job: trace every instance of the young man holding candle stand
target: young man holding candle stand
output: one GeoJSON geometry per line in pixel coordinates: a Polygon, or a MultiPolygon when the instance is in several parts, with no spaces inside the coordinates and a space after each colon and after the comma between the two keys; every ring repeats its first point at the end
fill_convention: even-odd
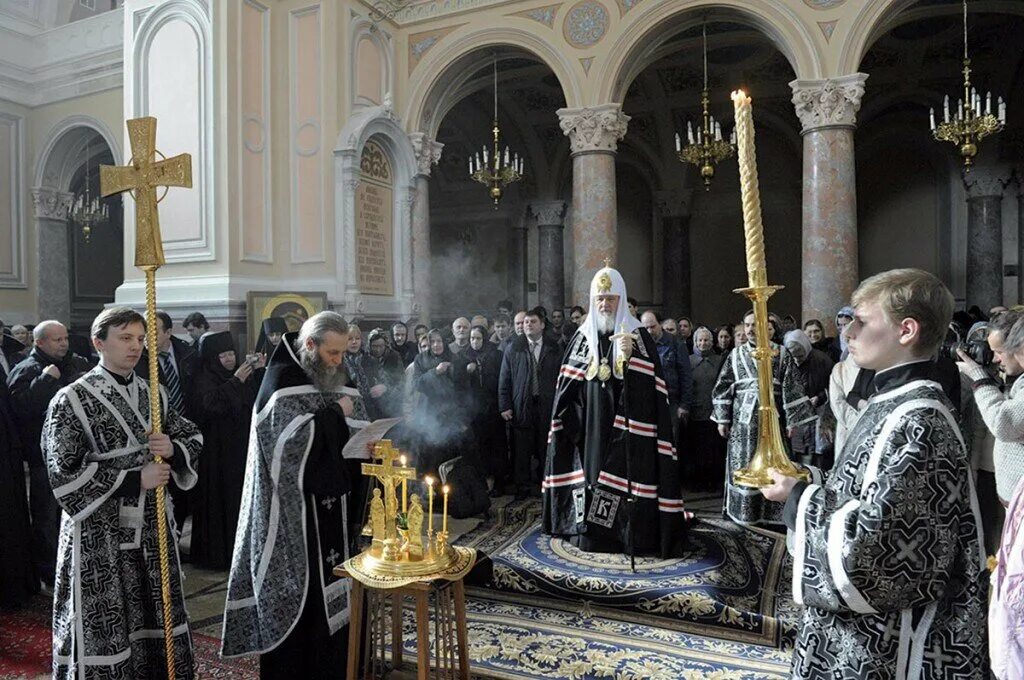
{"type": "Polygon", "coordinates": [[[963,440],[942,387],[928,379],[933,356],[942,341],[952,315],[953,297],[934,275],[914,268],[883,272],[864,281],[852,297],[856,312],[847,334],[850,352],[860,367],[876,371],[875,391],[853,428],[826,481],[807,483],[771,471],[775,483],[761,490],[767,499],[785,503],[784,519],[794,534],[793,597],[805,608],[794,652],[793,677],[802,679],[873,678],[979,679],[987,677],[986,616],[987,572],[976,497],[963,440]]]}

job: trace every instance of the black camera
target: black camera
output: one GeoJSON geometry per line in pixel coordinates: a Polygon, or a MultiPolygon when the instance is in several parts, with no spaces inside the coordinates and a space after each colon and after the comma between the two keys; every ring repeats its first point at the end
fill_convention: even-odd
{"type": "Polygon", "coordinates": [[[940,350],[940,356],[945,356],[955,361],[960,361],[958,350],[962,351],[975,362],[984,367],[992,366],[994,359],[994,354],[987,341],[989,329],[987,325],[979,323],[972,327],[963,338],[956,325],[952,323],[940,350]]]}

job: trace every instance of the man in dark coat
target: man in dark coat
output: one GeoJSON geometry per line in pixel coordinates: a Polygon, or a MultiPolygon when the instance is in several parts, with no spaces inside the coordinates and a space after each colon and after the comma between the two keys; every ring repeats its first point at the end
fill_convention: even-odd
{"type": "Polygon", "coordinates": [[[13,357],[24,351],[24,345],[13,337],[0,333],[0,519],[0,608],[15,608],[27,602],[39,589],[39,578],[32,556],[32,531],[25,482],[22,449],[10,402],[10,396],[7,386],[8,369],[14,365],[13,357]]]}
{"type": "MultiPolygon", "coordinates": [[[[403,414],[404,399],[405,365],[398,351],[390,348],[386,332],[381,328],[376,328],[369,333],[366,345],[367,352],[361,357],[362,379],[357,386],[363,396],[367,414],[371,420],[399,417],[403,414]]],[[[405,342],[404,347],[411,347],[411,343],[405,342]]]]}
{"type": "Polygon", "coordinates": [[[408,326],[402,322],[395,322],[391,328],[391,348],[398,353],[402,361],[403,369],[413,362],[418,352],[417,344],[413,341],[409,341],[408,336],[408,326]]]}
{"type": "MultiPolygon", "coordinates": [[[[167,391],[169,405],[191,421],[196,419],[191,407],[193,383],[199,364],[198,354],[193,347],[184,341],[172,335],[173,323],[167,312],[157,311],[158,380],[167,391]]],[[[167,487],[173,501],[174,518],[179,530],[184,527],[185,520],[190,515],[190,493],[180,488],[173,478],[167,487]]],[[[148,350],[144,350],[135,369],[136,374],[148,381],[149,377],[148,350]]]]}
{"type": "Polygon", "coordinates": [[[13,368],[7,380],[13,411],[24,453],[30,469],[30,505],[33,529],[34,560],[41,580],[49,586],[53,585],[59,525],[59,508],[53,493],[40,445],[40,439],[48,405],[60,389],[72,383],[90,369],[89,362],[69,351],[68,331],[59,321],[49,320],[36,325],[33,331],[33,347],[28,357],[13,368]]]}
{"type": "Polygon", "coordinates": [[[498,389],[499,408],[502,416],[514,429],[513,482],[517,488],[517,496],[522,497],[538,491],[539,473],[542,467],[556,384],[561,363],[561,351],[557,343],[545,334],[545,325],[539,311],[535,309],[524,313],[523,334],[513,339],[503,357],[498,389]],[[532,472],[536,461],[538,473],[532,472]]]}

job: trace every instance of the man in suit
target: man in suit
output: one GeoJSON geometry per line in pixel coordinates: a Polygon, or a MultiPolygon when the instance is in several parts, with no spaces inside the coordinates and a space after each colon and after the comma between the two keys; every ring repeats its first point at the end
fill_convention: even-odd
{"type": "MultiPolygon", "coordinates": [[[[195,420],[191,402],[193,381],[199,366],[198,355],[190,344],[172,335],[173,323],[170,316],[166,312],[158,310],[156,314],[157,320],[158,380],[168,393],[168,405],[190,420],[195,420]]],[[[190,513],[188,493],[178,487],[172,479],[167,485],[173,502],[175,519],[179,532],[183,529],[185,520],[190,513]]],[[[143,351],[135,370],[138,375],[148,381],[149,377],[149,361],[147,349],[143,351]]]]}
{"type": "Polygon", "coordinates": [[[503,356],[498,388],[499,410],[504,420],[511,423],[514,433],[513,476],[517,497],[522,498],[530,494],[540,495],[539,479],[542,472],[556,384],[561,366],[562,352],[557,343],[545,334],[545,325],[542,314],[537,308],[524,313],[522,335],[514,336],[503,356]]]}

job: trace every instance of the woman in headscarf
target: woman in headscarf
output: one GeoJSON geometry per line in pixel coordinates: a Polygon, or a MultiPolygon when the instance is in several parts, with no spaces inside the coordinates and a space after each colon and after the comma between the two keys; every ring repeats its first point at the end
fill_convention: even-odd
{"type": "Polygon", "coordinates": [[[348,338],[346,350],[343,360],[344,366],[351,382],[357,389],[362,390],[365,381],[363,361],[366,353],[363,348],[363,337],[360,327],[355,323],[348,325],[348,338]]]}
{"type": "Polygon", "coordinates": [[[820,430],[822,417],[829,413],[828,395],[830,377],[834,363],[828,355],[814,348],[808,336],[801,330],[794,330],[787,333],[784,338],[784,347],[794,359],[797,375],[814,412],[818,415],[818,419],[808,424],[796,427],[791,442],[794,454],[801,457],[799,462],[810,463],[824,470],[820,457],[827,445],[820,430]]]}
{"type": "Polygon", "coordinates": [[[715,344],[714,351],[721,356],[727,355],[733,346],[733,326],[730,324],[724,324],[715,331],[715,344]]]}
{"type": "Polygon", "coordinates": [[[472,326],[470,333],[470,347],[466,352],[468,381],[470,385],[470,412],[472,416],[472,428],[480,457],[479,463],[484,473],[494,481],[494,489],[501,490],[508,481],[509,467],[506,427],[499,413],[498,402],[498,384],[503,352],[493,343],[488,340],[488,331],[484,326],[472,326]]]}
{"type": "MultiPolygon", "coordinates": [[[[719,436],[716,423],[712,421],[712,393],[725,355],[716,352],[711,331],[705,327],[700,327],[694,334],[694,350],[689,359],[691,364],[693,380],[693,401],[687,433],[688,445],[685,452],[689,463],[685,466],[688,473],[683,479],[685,486],[697,491],[721,490],[724,482],[726,448],[724,439],[719,436]]],[[[720,331],[729,330],[723,326],[720,331]]]]}
{"type": "Polygon", "coordinates": [[[414,369],[413,377],[418,398],[410,429],[418,440],[415,448],[417,470],[421,473],[434,473],[439,465],[461,454],[460,446],[467,437],[468,420],[464,405],[468,384],[465,358],[452,354],[440,329],[431,329],[428,333],[429,350],[418,355],[413,363],[414,369]]]}
{"type": "Polygon", "coordinates": [[[416,324],[414,327],[414,336],[418,346],[420,342],[427,334],[429,329],[426,325],[422,324],[416,324]]]}
{"type": "Polygon", "coordinates": [[[404,397],[403,382],[404,376],[403,361],[398,352],[389,346],[389,337],[383,328],[375,328],[368,336],[368,352],[362,356],[362,382],[358,385],[363,397],[370,420],[398,417],[402,415],[404,397]]]}
{"type": "Polygon", "coordinates": [[[247,361],[238,366],[233,339],[230,332],[205,333],[199,340],[200,367],[194,382],[195,413],[204,438],[203,452],[199,460],[199,476],[192,531],[191,560],[204,568],[223,570],[230,566],[236,527],[240,510],[251,415],[260,383],[252,377],[254,368],[253,362],[247,361]]]}

